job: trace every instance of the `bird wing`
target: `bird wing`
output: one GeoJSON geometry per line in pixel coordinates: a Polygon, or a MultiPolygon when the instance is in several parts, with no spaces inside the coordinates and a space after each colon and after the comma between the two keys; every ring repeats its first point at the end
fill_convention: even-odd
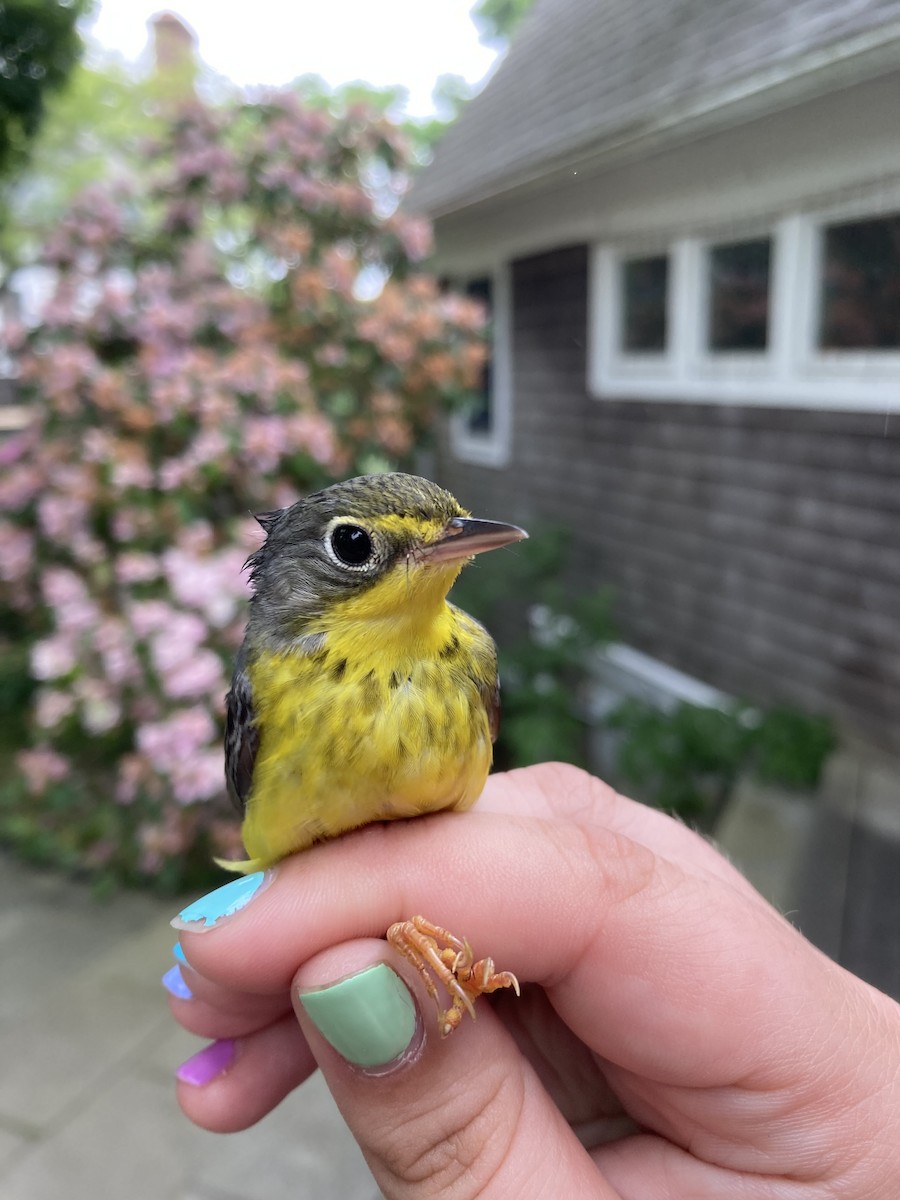
{"type": "Polygon", "coordinates": [[[493,686],[482,684],[480,688],[482,698],[488,717],[490,734],[492,743],[496,742],[499,733],[501,712],[501,696],[499,675],[495,675],[493,686]]]}
{"type": "Polygon", "coordinates": [[[226,781],[229,794],[239,811],[244,813],[249,795],[260,738],[255,718],[251,683],[240,659],[234,673],[231,689],[226,698],[225,765],[226,781]]]}

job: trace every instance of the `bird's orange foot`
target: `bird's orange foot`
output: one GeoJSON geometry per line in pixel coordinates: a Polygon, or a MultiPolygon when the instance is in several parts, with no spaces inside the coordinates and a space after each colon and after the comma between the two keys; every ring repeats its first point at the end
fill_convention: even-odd
{"type": "Polygon", "coordinates": [[[396,923],[389,928],[386,935],[388,942],[416,968],[438,1009],[438,1026],[442,1037],[446,1037],[458,1027],[465,1012],[475,1017],[474,1002],[479,995],[510,986],[519,996],[520,990],[516,977],[508,972],[495,972],[493,959],[487,958],[473,962],[473,952],[467,940],[457,938],[447,930],[431,923],[421,916],[415,916],[409,920],[396,923]],[[435,977],[445,988],[451,999],[449,1008],[441,1008],[435,977]]]}

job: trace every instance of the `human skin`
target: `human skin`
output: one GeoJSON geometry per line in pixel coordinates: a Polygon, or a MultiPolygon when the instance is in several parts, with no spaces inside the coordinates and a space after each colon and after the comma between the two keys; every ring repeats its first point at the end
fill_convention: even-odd
{"type": "Polygon", "coordinates": [[[516,1200],[570,1196],[614,1200],[895,1200],[900,1194],[900,1006],[833,963],[808,943],[708,842],[660,812],[630,801],[576,768],[554,764],[493,776],[475,810],[365,828],[284,861],[246,908],[208,930],[181,933],[192,1000],[170,998],[174,1016],[185,1028],[204,1037],[238,1039],[229,1068],[202,1086],[179,1082],[178,1099],[187,1117],[205,1128],[231,1132],[251,1125],[320,1067],[387,1200],[516,1200]],[[298,998],[299,991],[322,987],[384,960],[407,982],[421,1013],[419,1046],[389,1070],[366,1071],[350,1065],[317,1033],[298,998]],[[413,969],[380,939],[390,923],[419,911],[466,938],[524,984],[521,1000],[507,991],[477,1003],[477,1016],[445,1041],[438,1037],[433,1007],[413,969]]]}

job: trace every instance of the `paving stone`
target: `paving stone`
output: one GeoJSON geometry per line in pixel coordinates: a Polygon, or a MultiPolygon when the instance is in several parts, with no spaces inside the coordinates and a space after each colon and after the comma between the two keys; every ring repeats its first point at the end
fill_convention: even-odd
{"type": "Polygon", "coordinates": [[[0,1173],[9,1166],[14,1157],[18,1156],[31,1145],[31,1141],[18,1132],[10,1129],[0,1127],[0,1173]]]}
{"type": "Polygon", "coordinates": [[[33,1007],[35,1000],[69,976],[82,970],[120,944],[130,931],[140,930],[161,913],[160,900],[134,893],[124,893],[107,903],[98,903],[87,887],[28,868],[5,855],[0,855],[0,959],[3,964],[3,986],[0,990],[0,1025],[33,1007]]]}
{"type": "Polygon", "coordinates": [[[147,1078],[166,1083],[170,1085],[175,1071],[179,1065],[196,1052],[205,1044],[204,1040],[192,1035],[170,1020],[159,1028],[157,1036],[149,1038],[143,1049],[135,1068],[138,1073],[147,1078]]]}
{"type": "Polygon", "coordinates": [[[39,1130],[48,1128],[98,1087],[102,1079],[137,1051],[143,1041],[168,1018],[160,999],[143,987],[124,981],[112,981],[103,986],[84,976],[71,983],[63,979],[38,999],[27,1016],[4,1024],[0,1032],[0,1115],[39,1130]]]}
{"type": "Polygon", "coordinates": [[[316,1074],[253,1129],[217,1140],[213,1158],[204,1164],[202,1178],[205,1185],[233,1193],[236,1200],[295,1200],[307,1195],[322,1200],[375,1200],[379,1192],[356,1144],[343,1122],[321,1076],[316,1074]]]}
{"type": "Polygon", "coordinates": [[[146,1200],[292,1200],[306,1195],[321,1200],[373,1200],[378,1193],[360,1154],[343,1125],[321,1081],[282,1106],[253,1129],[225,1137],[202,1131],[191,1125],[178,1110],[170,1087],[128,1074],[90,1097],[58,1133],[37,1145],[0,1183],[4,1200],[146,1200]]]}

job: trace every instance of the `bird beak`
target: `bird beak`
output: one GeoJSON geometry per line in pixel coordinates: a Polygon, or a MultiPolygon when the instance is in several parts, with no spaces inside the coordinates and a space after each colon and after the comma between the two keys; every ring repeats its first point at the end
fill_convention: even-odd
{"type": "Polygon", "coordinates": [[[421,561],[431,565],[462,561],[476,554],[505,546],[527,538],[529,534],[515,525],[471,518],[458,517],[450,520],[437,541],[422,548],[420,552],[421,561]]]}

